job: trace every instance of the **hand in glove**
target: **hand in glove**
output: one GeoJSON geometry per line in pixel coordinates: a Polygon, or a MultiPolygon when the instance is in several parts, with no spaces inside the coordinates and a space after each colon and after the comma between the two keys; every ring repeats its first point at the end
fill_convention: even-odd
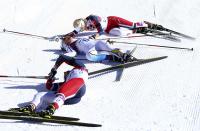
{"type": "Polygon", "coordinates": [[[106,41],[106,42],[112,45],[113,45],[115,41],[113,41],[109,39],[106,41]]]}
{"type": "Polygon", "coordinates": [[[97,39],[100,35],[98,33],[90,36],[89,35],[89,39],[97,39]]]}
{"type": "Polygon", "coordinates": [[[88,37],[90,38],[88,39],[95,39],[96,35],[92,35],[88,37]]]}
{"type": "Polygon", "coordinates": [[[56,78],[54,78],[57,72],[58,71],[54,68],[53,67],[48,75],[50,77],[47,79],[51,79],[52,80],[56,78]]]}
{"type": "Polygon", "coordinates": [[[49,40],[50,41],[54,41],[58,42],[60,39],[61,38],[57,35],[55,36],[49,37],[48,41],[49,40]]]}

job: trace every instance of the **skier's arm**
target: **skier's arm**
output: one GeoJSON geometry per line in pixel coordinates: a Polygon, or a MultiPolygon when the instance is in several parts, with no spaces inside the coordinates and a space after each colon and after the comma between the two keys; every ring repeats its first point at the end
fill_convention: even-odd
{"type": "Polygon", "coordinates": [[[61,42],[61,49],[64,53],[66,55],[71,57],[75,57],[77,54],[77,52],[70,46],[66,44],[65,43],[63,39],[61,42]]]}
{"type": "Polygon", "coordinates": [[[74,68],[85,69],[86,69],[86,67],[80,60],[76,60],[75,58],[63,55],[64,54],[61,54],[56,61],[54,66],[51,70],[49,74],[49,78],[46,83],[46,88],[50,90],[56,90],[57,88],[57,86],[58,88],[60,84],[53,84],[54,80],[54,76],[56,75],[57,71],[57,70],[62,63],[67,63],[69,65],[73,66],[74,68]]]}
{"type": "Polygon", "coordinates": [[[56,83],[52,83],[54,82],[50,79],[48,79],[46,83],[46,88],[49,90],[53,91],[57,91],[59,88],[64,82],[56,83]]]}
{"type": "Polygon", "coordinates": [[[80,28],[75,28],[72,32],[62,35],[61,34],[62,38],[66,36],[69,36],[74,37],[80,32],[80,28]]]}
{"type": "Polygon", "coordinates": [[[84,64],[79,60],[76,60],[75,58],[63,55],[64,54],[61,54],[56,61],[54,67],[56,70],[63,62],[67,63],[67,64],[72,66],[76,68],[86,68],[84,64]]]}
{"type": "Polygon", "coordinates": [[[80,28],[75,28],[73,31],[66,34],[58,35],[53,36],[49,38],[49,41],[57,41],[58,43],[59,39],[63,39],[65,36],[69,36],[74,37],[81,31],[80,28]]]}

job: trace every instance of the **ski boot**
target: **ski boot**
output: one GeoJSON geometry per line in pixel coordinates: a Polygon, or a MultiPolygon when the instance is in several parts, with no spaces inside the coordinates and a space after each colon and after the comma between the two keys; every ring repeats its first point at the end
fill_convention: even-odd
{"type": "Polygon", "coordinates": [[[44,118],[51,118],[51,117],[55,112],[56,109],[55,108],[53,105],[54,104],[50,104],[46,109],[41,111],[40,113],[39,111],[39,116],[43,117],[44,118]]]}
{"type": "Polygon", "coordinates": [[[33,113],[34,112],[36,108],[34,104],[30,104],[23,107],[17,108],[11,108],[7,111],[18,112],[29,113],[33,113]]]}
{"type": "Polygon", "coordinates": [[[119,49],[115,49],[111,51],[113,54],[113,58],[112,59],[113,61],[122,62],[127,62],[138,61],[138,59],[137,59],[131,55],[127,54],[129,53],[124,53],[119,50],[119,49]]]}
{"type": "Polygon", "coordinates": [[[142,27],[138,28],[134,30],[133,29],[133,33],[139,33],[144,34],[148,33],[148,31],[147,27],[142,27]]]}
{"type": "Polygon", "coordinates": [[[160,31],[164,31],[165,28],[161,25],[156,24],[146,21],[143,22],[147,24],[149,29],[160,30],[160,31]]]}
{"type": "Polygon", "coordinates": [[[146,34],[147,33],[147,29],[148,25],[144,22],[138,22],[134,23],[134,25],[132,27],[132,33],[139,33],[146,34]]]}
{"type": "Polygon", "coordinates": [[[126,56],[124,56],[124,61],[127,62],[139,61],[139,60],[131,55],[130,55],[126,53],[125,52],[126,56]]]}

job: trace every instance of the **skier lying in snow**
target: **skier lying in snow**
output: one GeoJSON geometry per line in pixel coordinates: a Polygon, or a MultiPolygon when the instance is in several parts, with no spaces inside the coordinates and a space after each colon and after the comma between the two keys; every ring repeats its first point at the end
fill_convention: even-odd
{"type": "MultiPolygon", "coordinates": [[[[110,16],[106,17],[106,18],[95,15],[90,15],[85,18],[81,18],[74,20],[73,25],[76,32],[76,34],[77,34],[83,31],[92,31],[97,30],[97,34],[91,36],[96,39],[99,36],[105,34],[107,34],[115,36],[121,36],[122,34],[120,27],[124,27],[127,28],[127,27],[132,30],[132,33],[147,33],[147,28],[152,29],[158,30],[162,30],[164,26],[160,25],[151,23],[147,21],[133,22],[117,16],[110,16]]],[[[57,35],[50,38],[51,41],[56,40],[65,35],[57,35]]]]}
{"type": "Polygon", "coordinates": [[[145,27],[148,25],[143,22],[138,22],[134,23],[125,19],[124,19],[120,17],[114,16],[110,16],[106,17],[106,18],[95,15],[89,15],[88,17],[84,18],[80,18],[75,20],[73,23],[74,28],[80,28],[80,31],[88,30],[91,31],[96,29],[98,33],[97,32],[96,37],[105,33],[115,36],[120,36],[122,34],[120,30],[120,24],[130,26],[135,26],[134,31],[132,32],[136,32],[145,27]]]}
{"type": "Polygon", "coordinates": [[[116,16],[110,16],[106,17],[106,18],[95,15],[89,15],[88,17],[84,18],[80,18],[75,20],[73,23],[74,28],[78,30],[78,32],[85,31],[83,30],[87,30],[91,31],[96,29],[98,33],[95,36],[94,34],[94,38],[98,37],[98,36],[106,33],[114,36],[121,36],[122,32],[121,33],[120,27],[127,26],[131,27],[133,33],[144,33],[146,28],[157,29],[161,29],[162,27],[161,25],[153,24],[149,22],[145,21],[136,22],[132,22],[123,18],[116,16]]]}
{"type": "Polygon", "coordinates": [[[85,83],[87,82],[88,78],[88,72],[84,64],[80,61],[76,60],[73,58],[68,56],[62,55],[60,55],[56,61],[54,66],[49,74],[49,78],[46,83],[46,88],[52,91],[46,92],[40,92],[36,94],[34,98],[30,103],[29,105],[23,107],[17,108],[11,108],[10,111],[14,111],[25,112],[29,113],[34,112],[40,107],[43,102],[45,103],[49,103],[49,106],[45,109],[38,113],[41,117],[50,118],[58,108],[59,108],[64,104],[75,104],[79,102],[80,102],[81,98],[85,93],[86,89],[85,83]],[[74,67],[71,71],[67,71],[67,73],[65,73],[65,81],[60,83],[53,83],[54,79],[55,74],[56,75],[58,67],[64,62],[74,67]]]}
{"type": "Polygon", "coordinates": [[[105,60],[115,61],[120,62],[127,62],[137,60],[137,59],[127,53],[123,53],[120,49],[112,47],[111,45],[106,42],[99,40],[90,39],[86,38],[74,38],[75,34],[77,33],[75,29],[73,32],[69,33],[61,38],[61,49],[66,52],[65,55],[71,56],[75,56],[78,54],[84,54],[89,61],[93,61],[98,62],[105,60]]]}
{"type": "MultiPolygon", "coordinates": [[[[133,33],[135,33],[142,32],[146,26],[147,27],[149,26],[143,22],[136,22],[134,23],[125,19],[115,16],[109,16],[106,18],[101,17],[94,15],[89,15],[89,16],[85,18],[81,18],[74,20],[73,24],[74,28],[75,32],[76,30],[76,35],[81,32],[84,31],[92,31],[97,30],[97,33],[91,37],[96,38],[101,35],[106,34],[112,35],[115,36],[121,36],[122,33],[120,29],[120,24],[133,27],[133,33]]],[[[55,40],[58,38],[64,36],[62,35],[57,35],[52,37],[51,36],[51,40],[55,40]]]]}

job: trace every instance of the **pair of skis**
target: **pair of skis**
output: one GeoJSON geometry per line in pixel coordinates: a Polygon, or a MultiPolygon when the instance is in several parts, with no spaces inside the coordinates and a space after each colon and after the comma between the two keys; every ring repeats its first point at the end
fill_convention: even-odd
{"type": "MultiPolygon", "coordinates": [[[[149,25],[154,25],[154,28],[148,27],[146,28],[142,34],[146,34],[144,35],[149,36],[159,38],[165,39],[177,42],[180,42],[181,41],[180,37],[192,40],[195,40],[195,38],[191,36],[175,31],[164,27],[160,25],[156,24],[146,21],[144,22],[149,25]],[[158,28],[156,30],[156,26],[160,28],[158,28]]],[[[131,30],[135,29],[134,27],[121,24],[120,23],[120,27],[126,28],[131,30]]]]}
{"type": "Polygon", "coordinates": [[[48,123],[63,124],[75,126],[93,127],[100,127],[103,125],[99,124],[91,123],[79,122],[80,119],[78,118],[70,117],[56,116],[52,116],[52,118],[48,119],[50,118],[45,118],[41,117],[37,114],[33,114],[20,112],[2,111],[0,111],[0,119],[4,119],[17,120],[33,122],[41,123],[46,122],[48,123]]]}
{"type": "MultiPolygon", "coordinates": [[[[159,26],[159,29],[156,31],[160,30],[159,31],[164,31],[169,33],[169,35],[173,35],[172,34],[180,36],[187,39],[194,40],[195,40],[195,38],[185,34],[172,30],[164,27],[160,25],[156,24],[146,21],[144,21],[145,23],[157,26],[159,26]]],[[[150,31],[154,32],[156,30],[154,29],[150,30],[150,31]]],[[[161,33],[162,33],[163,32],[161,32],[161,33]]]]}
{"type": "MultiPolygon", "coordinates": [[[[113,66],[98,70],[91,72],[89,72],[89,76],[95,75],[103,73],[105,73],[117,70],[118,69],[127,68],[140,65],[143,64],[144,64],[160,60],[167,58],[167,56],[163,56],[159,57],[152,58],[146,59],[144,59],[137,61],[130,62],[118,64],[113,66]]],[[[43,79],[48,79],[48,76],[18,76],[4,75],[0,75],[0,77],[15,78],[28,78],[43,79]]]]}

